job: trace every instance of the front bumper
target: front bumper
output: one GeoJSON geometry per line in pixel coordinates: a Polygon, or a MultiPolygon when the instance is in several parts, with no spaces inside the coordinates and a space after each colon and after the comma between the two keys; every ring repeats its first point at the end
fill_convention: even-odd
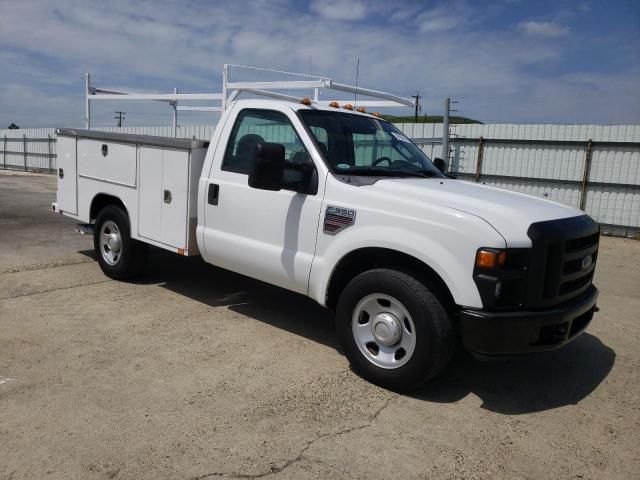
{"type": "Polygon", "coordinates": [[[565,345],[582,333],[588,326],[596,309],[598,290],[592,285],[583,295],[565,304],[541,311],[522,311],[498,312],[464,309],[460,312],[460,322],[463,344],[469,351],[489,355],[514,354],[551,350],[565,345]]]}

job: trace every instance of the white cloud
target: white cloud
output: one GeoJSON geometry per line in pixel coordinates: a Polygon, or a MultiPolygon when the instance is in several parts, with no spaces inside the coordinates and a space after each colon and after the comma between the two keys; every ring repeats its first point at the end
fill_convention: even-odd
{"type": "Polygon", "coordinates": [[[589,13],[591,10],[591,6],[589,3],[585,2],[581,2],[578,7],[579,10],[583,13],[589,13]]]}
{"type": "Polygon", "coordinates": [[[506,112],[506,118],[516,117],[520,108],[525,113],[528,121],[546,123],[551,122],[569,123],[612,124],[638,123],[640,119],[640,71],[628,75],[581,72],[561,75],[550,81],[526,81],[517,95],[523,99],[523,103],[519,104],[516,97],[514,104],[506,112]]]}
{"type": "Polygon", "coordinates": [[[537,21],[532,20],[519,23],[518,27],[527,34],[530,35],[545,37],[556,37],[568,35],[571,30],[567,27],[563,26],[553,22],[537,21]]]}
{"type": "Polygon", "coordinates": [[[419,5],[410,5],[408,6],[402,5],[395,7],[391,9],[389,18],[393,22],[407,22],[414,18],[418,14],[421,9],[419,5]]]}
{"type": "Polygon", "coordinates": [[[366,8],[364,4],[358,1],[352,0],[314,0],[310,7],[311,11],[326,19],[339,20],[360,20],[366,17],[366,8]]]}
{"type": "Polygon", "coordinates": [[[439,7],[422,13],[418,15],[417,20],[419,30],[424,33],[439,32],[453,29],[464,23],[465,18],[462,12],[439,7]]]}
{"type": "MultiPolygon", "coordinates": [[[[304,11],[292,0],[269,1],[268,7],[263,0],[195,3],[187,10],[171,0],[142,0],[132,5],[129,0],[115,0],[92,4],[78,0],[69,0],[47,5],[16,1],[0,18],[0,126],[14,121],[21,125],[79,125],[83,106],[82,73],[89,70],[96,85],[104,87],[127,87],[133,90],[170,92],[175,86],[184,92],[220,91],[222,63],[253,65],[308,73],[310,56],[314,73],[328,76],[347,83],[354,81],[356,58],[360,58],[360,85],[409,96],[418,89],[425,95],[427,113],[441,113],[442,97],[449,96],[462,100],[460,113],[481,119],[509,121],[597,121],[640,121],[640,107],[629,93],[638,75],[620,73],[614,78],[593,76],[590,85],[546,72],[539,66],[548,64],[561,65],[566,61],[564,47],[506,30],[477,30],[472,7],[455,4],[447,10],[437,8],[421,13],[408,4],[399,5],[404,22],[368,22],[340,23],[330,17],[304,11]],[[606,104],[617,105],[613,111],[606,104]]],[[[107,101],[94,110],[96,123],[113,123],[113,110],[158,112],[144,102],[119,107],[107,101]]],[[[366,15],[390,18],[396,9],[369,5],[366,15]]],[[[148,115],[144,119],[148,125],[168,123],[169,117],[148,115]]],[[[366,13],[351,6],[350,14],[353,19],[366,13]]],[[[332,15],[346,16],[333,9],[332,15]]]]}

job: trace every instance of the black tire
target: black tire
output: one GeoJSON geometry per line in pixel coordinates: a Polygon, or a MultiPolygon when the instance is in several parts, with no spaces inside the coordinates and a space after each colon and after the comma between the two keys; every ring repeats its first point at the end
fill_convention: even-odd
{"type": "Polygon", "coordinates": [[[339,338],[345,353],[354,371],[370,382],[395,391],[411,391],[423,385],[442,371],[449,362],[455,350],[455,333],[451,319],[439,298],[423,283],[407,273],[389,269],[375,269],[364,272],[353,279],[343,291],[338,302],[336,314],[336,325],[339,338]],[[384,294],[398,300],[410,315],[415,329],[415,348],[409,359],[401,366],[389,369],[373,364],[359,348],[352,329],[352,317],[359,302],[372,294],[384,294]]]}
{"type": "Polygon", "coordinates": [[[127,213],[120,207],[113,205],[108,205],[98,213],[95,225],[94,238],[94,247],[97,257],[98,262],[103,272],[109,277],[118,280],[122,280],[131,279],[142,272],[146,263],[148,251],[147,245],[131,238],[130,233],[130,222],[127,213]],[[106,222],[112,222],[116,225],[121,241],[119,253],[112,264],[107,259],[108,255],[101,247],[100,242],[100,238],[103,226],[106,222]]]}

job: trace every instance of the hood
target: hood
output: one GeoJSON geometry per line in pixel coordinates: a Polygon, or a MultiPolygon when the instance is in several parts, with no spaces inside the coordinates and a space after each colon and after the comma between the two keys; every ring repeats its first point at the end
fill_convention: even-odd
{"type": "Polygon", "coordinates": [[[505,239],[509,247],[529,247],[531,243],[527,233],[529,226],[535,222],[580,216],[585,214],[581,210],[559,203],[520,193],[461,180],[447,179],[394,178],[380,180],[371,186],[383,193],[387,193],[395,197],[401,196],[404,200],[410,202],[423,202],[459,210],[482,218],[496,229],[505,239]]]}

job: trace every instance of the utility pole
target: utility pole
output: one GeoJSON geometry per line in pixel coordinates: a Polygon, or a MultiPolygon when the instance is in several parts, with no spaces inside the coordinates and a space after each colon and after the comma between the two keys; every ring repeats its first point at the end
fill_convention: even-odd
{"type": "Polygon", "coordinates": [[[126,112],[120,111],[115,111],[116,115],[114,118],[118,120],[118,127],[122,127],[122,121],[127,118],[123,116],[127,113],[126,112]]]}
{"type": "Polygon", "coordinates": [[[443,128],[442,155],[448,170],[449,158],[449,125],[450,103],[450,98],[446,97],[444,103],[443,128]]]}
{"type": "MultiPolygon", "coordinates": [[[[178,109],[177,111],[177,108],[178,103],[176,99],[176,101],[169,102],[173,110],[172,125],[173,137],[175,138],[177,135],[178,109]]],[[[178,88],[174,88],[174,94],[178,94],[178,88]]]]}
{"type": "Polygon", "coordinates": [[[91,115],[89,95],[92,93],[91,91],[90,74],[86,72],[84,76],[85,84],[85,128],[90,131],[91,125],[91,115]]]}
{"type": "Polygon", "coordinates": [[[446,163],[448,170],[449,164],[449,139],[450,135],[449,130],[450,113],[458,110],[451,110],[451,103],[460,103],[457,101],[452,101],[448,96],[444,102],[443,129],[442,156],[446,163]]]}
{"type": "Polygon", "coordinates": [[[410,96],[415,99],[415,101],[414,122],[417,123],[418,117],[418,113],[420,108],[420,104],[419,101],[422,96],[418,93],[420,92],[418,90],[415,95],[410,96]]]}

